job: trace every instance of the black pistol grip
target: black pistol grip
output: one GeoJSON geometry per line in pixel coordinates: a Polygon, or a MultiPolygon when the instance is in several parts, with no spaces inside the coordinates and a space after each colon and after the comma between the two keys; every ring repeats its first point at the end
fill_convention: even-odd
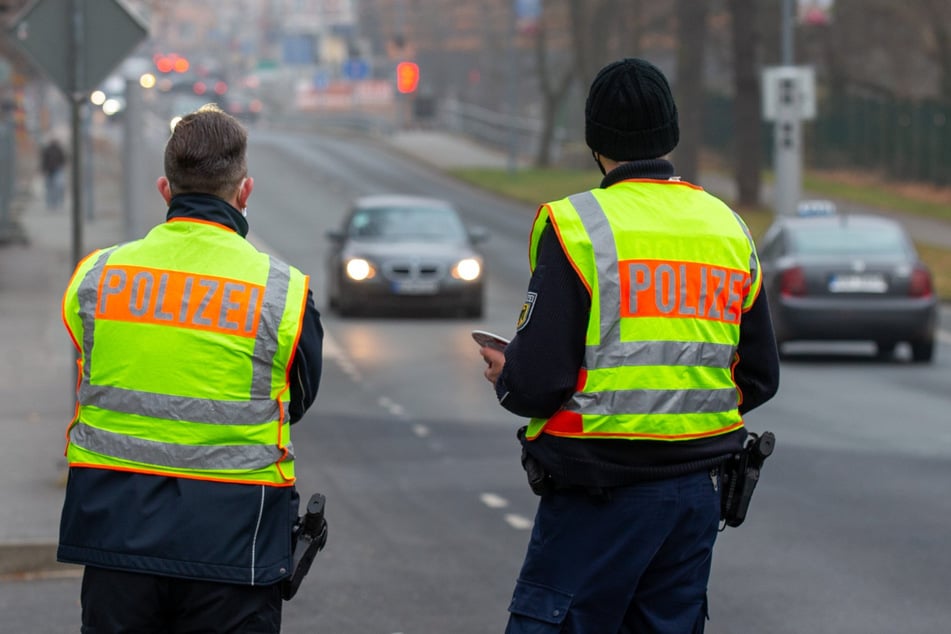
{"type": "Polygon", "coordinates": [[[328,534],[328,527],[324,514],[326,499],[322,494],[316,493],[311,496],[297,533],[292,556],[293,560],[293,567],[291,575],[283,582],[282,591],[283,600],[289,600],[295,596],[303,579],[307,575],[318,552],[323,549],[326,543],[328,534]]]}

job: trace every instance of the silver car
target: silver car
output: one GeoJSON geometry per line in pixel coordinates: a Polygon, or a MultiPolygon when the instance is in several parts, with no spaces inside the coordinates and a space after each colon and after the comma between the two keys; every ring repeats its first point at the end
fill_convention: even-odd
{"type": "Polygon", "coordinates": [[[910,238],[901,224],[889,218],[871,215],[832,213],[802,217],[783,217],[776,220],[761,240],[759,253],[778,344],[796,340],[864,340],[876,342],[879,357],[890,359],[898,342],[909,342],[913,361],[925,363],[933,359],[938,305],[931,272],[920,259],[910,238]]]}
{"type": "Polygon", "coordinates": [[[481,317],[483,313],[485,282],[485,261],[475,246],[488,238],[482,228],[467,230],[454,207],[447,201],[432,198],[394,194],[362,197],[354,201],[340,228],[327,232],[331,245],[327,269],[329,306],[343,316],[371,310],[417,310],[449,312],[469,317],[481,317]]]}

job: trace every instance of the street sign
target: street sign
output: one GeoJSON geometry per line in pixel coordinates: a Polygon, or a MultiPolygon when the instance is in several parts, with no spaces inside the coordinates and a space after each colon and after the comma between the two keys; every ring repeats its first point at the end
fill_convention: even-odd
{"type": "Polygon", "coordinates": [[[145,23],[128,10],[121,0],[38,0],[10,26],[11,37],[25,53],[67,97],[90,92],[98,86],[108,75],[149,33],[145,23]]]}
{"type": "Polygon", "coordinates": [[[366,60],[359,58],[351,58],[343,62],[342,67],[342,73],[345,78],[355,81],[362,80],[368,78],[370,73],[370,68],[369,64],[366,60]]]}

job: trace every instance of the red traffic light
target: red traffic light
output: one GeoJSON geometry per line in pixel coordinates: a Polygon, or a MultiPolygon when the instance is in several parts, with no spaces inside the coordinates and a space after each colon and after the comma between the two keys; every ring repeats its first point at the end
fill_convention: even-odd
{"type": "Polygon", "coordinates": [[[419,65],[413,62],[400,62],[396,68],[397,90],[401,93],[411,93],[416,91],[419,81],[419,65]]]}

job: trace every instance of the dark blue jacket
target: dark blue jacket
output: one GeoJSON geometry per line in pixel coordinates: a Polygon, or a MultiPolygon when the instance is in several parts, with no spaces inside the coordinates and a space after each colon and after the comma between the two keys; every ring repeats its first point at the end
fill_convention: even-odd
{"type": "MultiPolygon", "coordinates": [[[[64,562],[192,579],[254,585],[274,584],[288,575],[291,569],[291,529],[299,511],[299,498],[295,488],[223,483],[131,473],[103,469],[76,467],[70,469],[61,521],[57,560],[64,562]]],[[[310,292],[291,373],[289,419],[293,423],[299,420],[315,400],[321,374],[323,329],[310,292]]],[[[187,217],[220,223],[247,237],[248,223],[235,208],[215,196],[193,194],[174,196],[166,218],[187,217]]]]}
{"type": "MultiPolygon", "coordinates": [[[[590,295],[564,253],[551,225],[543,230],[538,249],[536,267],[529,283],[529,292],[534,294],[530,313],[505,351],[505,364],[496,386],[497,396],[504,407],[518,416],[548,418],[558,411],[575,390],[579,371],[583,364],[590,295]]],[[[741,448],[747,433],[744,429],[711,438],[675,442],[617,439],[576,439],[543,434],[531,442],[524,438],[523,428],[518,434],[524,448],[539,461],[559,484],[586,487],[607,487],[706,469],[741,448]]],[[[779,361],[765,292],[760,292],[751,309],[742,315],[734,378],[741,393],[740,414],[746,413],[771,398],[779,386],[779,361]]],[[[606,175],[600,186],[605,188],[624,180],[636,178],[667,179],[674,175],[673,165],[660,159],[624,163],[606,175]]]]}

